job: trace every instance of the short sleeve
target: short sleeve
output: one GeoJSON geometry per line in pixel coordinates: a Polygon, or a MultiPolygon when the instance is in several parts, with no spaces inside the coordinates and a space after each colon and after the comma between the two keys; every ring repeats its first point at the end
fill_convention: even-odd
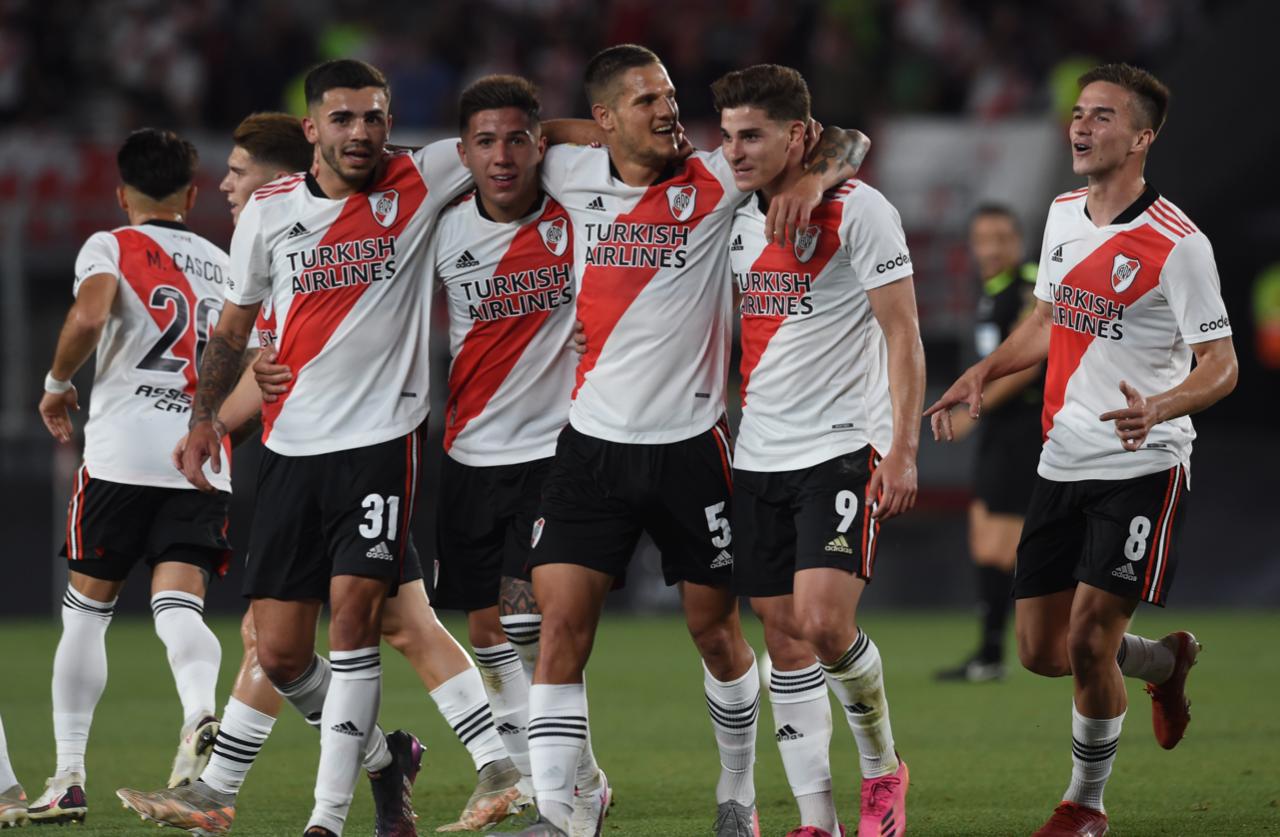
{"type": "Polygon", "coordinates": [[[1039,269],[1039,265],[1049,265],[1050,254],[1049,250],[1050,230],[1052,223],[1052,214],[1046,224],[1042,239],[1042,245],[1035,278],[1034,295],[1037,299],[1042,301],[1052,303],[1053,299],[1049,278],[1049,269],[1039,269]]]}
{"type": "Polygon", "coordinates": [[[229,302],[240,305],[249,305],[262,302],[269,294],[271,289],[271,255],[264,240],[261,201],[251,198],[242,210],[234,231],[230,251],[230,265],[224,298],[229,302]]]}
{"type": "Polygon", "coordinates": [[[867,291],[912,275],[913,267],[899,213],[878,191],[861,184],[847,196],[840,230],[842,246],[848,255],[852,271],[867,291]]]}
{"type": "Polygon", "coordinates": [[[561,196],[567,186],[570,171],[576,162],[581,159],[582,155],[590,151],[590,147],[567,144],[560,144],[549,147],[545,154],[541,168],[541,181],[544,190],[557,200],[561,200],[561,196]]]}
{"type": "Polygon", "coordinates": [[[1179,240],[1167,259],[1160,277],[1160,286],[1186,343],[1190,344],[1222,338],[1232,334],[1229,318],[1221,294],[1219,277],[1211,245],[1203,233],[1197,232],[1179,240]]]}
{"type": "Polygon", "coordinates": [[[77,295],[83,282],[91,276],[102,274],[110,275],[119,280],[121,276],[119,268],[119,245],[115,236],[109,232],[98,232],[91,236],[80,249],[75,264],[75,275],[73,287],[73,295],[77,295]]]}
{"type": "Polygon", "coordinates": [[[452,138],[433,142],[412,153],[413,160],[425,180],[429,194],[439,195],[443,205],[472,187],[474,183],[469,170],[462,164],[457,149],[458,139],[452,138]]]}

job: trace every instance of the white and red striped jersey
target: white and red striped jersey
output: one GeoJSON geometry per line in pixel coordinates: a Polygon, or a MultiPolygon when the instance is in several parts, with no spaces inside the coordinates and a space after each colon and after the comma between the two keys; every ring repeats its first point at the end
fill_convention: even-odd
{"type": "Polygon", "coordinates": [[[266,312],[259,329],[273,322],[280,362],[294,373],[288,391],[277,401],[263,405],[263,444],[280,455],[300,456],[368,446],[407,434],[425,420],[429,408],[427,343],[430,311],[427,243],[439,212],[471,182],[458,158],[453,140],[438,142],[412,153],[390,153],[381,179],[363,191],[337,201],[324,196],[312,176],[297,173],[257,190],[242,212],[233,237],[226,300],[239,304],[262,303],[266,312]]]}
{"type": "MultiPolygon", "coordinates": [[[[178,223],[154,221],[93,234],[83,245],[76,260],[74,293],[78,294],[82,283],[91,276],[106,274],[116,278],[118,286],[109,317],[97,344],[94,380],[85,435],[84,463],[90,477],[118,483],[184,489],[194,488],[169,461],[173,446],[186,432],[201,354],[221,309],[228,270],[227,253],[178,223]]],[[[219,490],[230,491],[230,442],[226,440],[221,474],[205,469],[206,477],[219,490]]]]}
{"type": "Polygon", "coordinates": [[[574,326],[573,235],[567,212],[549,196],[541,199],[532,214],[518,221],[505,224],[488,218],[474,193],[443,213],[432,241],[430,262],[446,293],[451,354],[444,446],[450,457],[467,466],[509,465],[553,456],[558,435],[567,421],[578,355],[568,348],[574,326]]]}
{"type": "Polygon", "coordinates": [[[898,212],[879,191],[859,180],[849,180],[827,193],[795,241],[766,245],[764,208],[753,198],[736,212],[729,250],[734,277],[741,297],[741,364],[743,409],[735,455],[735,467],[752,471],[787,471],[810,467],[870,444],[883,455],[889,450],[893,431],[885,337],[869,305],[866,292],[912,275],[912,264],[898,212]]]}
{"type": "Polygon", "coordinates": [[[593,437],[621,443],[659,444],[685,440],[710,429],[722,414],[732,336],[732,295],[726,249],[733,213],[743,198],[721,153],[698,152],[650,187],[629,187],[615,174],[606,148],[556,146],[548,150],[542,169],[544,187],[569,212],[574,230],[574,261],[578,285],[577,314],[583,325],[588,349],[578,365],[569,420],[576,430],[593,437]]]}
{"type": "Polygon", "coordinates": [[[1050,205],[1035,296],[1053,306],[1042,421],[1045,440],[1038,471],[1042,477],[1060,481],[1132,478],[1172,468],[1178,462],[1187,468],[1195,433],[1190,417],[1183,416],[1154,426],[1140,451],[1125,450],[1112,423],[1098,420],[1102,413],[1127,406],[1118,384],[1123,379],[1145,396],[1162,393],[1184,381],[1192,367],[1191,344],[1229,336],[1231,331],[1210,242],[1180,210],[1148,186],[1142,196],[1110,225],[1097,227],[1086,213],[1086,188],[1061,195],[1050,205]]]}

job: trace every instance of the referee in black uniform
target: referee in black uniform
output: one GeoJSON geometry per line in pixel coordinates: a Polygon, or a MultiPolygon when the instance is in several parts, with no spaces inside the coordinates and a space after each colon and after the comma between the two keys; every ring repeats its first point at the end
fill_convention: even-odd
{"type": "MultiPolygon", "coordinates": [[[[958,666],[936,673],[939,680],[981,682],[1001,679],[1005,674],[1004,653],[1006,628],[1012,603],[1011,588],[1017,547],[1036,472],[1042,442],[1040,416],[1043,399],[1044,369],[1041,365],[990,383],[984,391],[974,483],[974,496],[969,509],[969,546],[977,570],[980,604],[981,638],[978,650],[958,666]]],[[[981,291],[975,319],[975,348],[980,357],[994,350],[1033,307],[1037,264],[1023,261],[1024,245],[1020,223],[1010,207],[986,203],[972,213],[969,230],[970,247],[981,278],[981,291]]],[[[957,413],[956,437],[972,431],[976,426],[966,413],[957,413]]]]}

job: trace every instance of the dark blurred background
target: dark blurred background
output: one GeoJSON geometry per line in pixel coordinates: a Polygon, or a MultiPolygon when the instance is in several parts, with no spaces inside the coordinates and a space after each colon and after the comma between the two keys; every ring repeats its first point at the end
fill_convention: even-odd
{"type": "MultiPolygon", "coordinates": [[[[0,562],[0,616],[53,612],[65,583],[64,562],[55,559],[78,450],[53,444],[34,409],[70,295],[74,256],[88,234],[125,223],[114,202],[114,151],[128,130],[147,125],[177,129],[198,144],[203,167],[193,229],[225,247],[230,242],[230,217],[217,191],[235,123],[254,110],[302,111],[301,80],[310,64],[333,57],[361,57],[383,68],[392,83],[396,142],[418,143],[453,135],[457,92],[471,80],[489,72],[519,72],[540,83],[545,115],[588,115],[579,80],[586,61],[597,49],[619,42],[641,42],[660,53],[677,85],[683,121],[704,149],[719,142],[707,85],[725,71],[763,61],[792,65],[807,75],[820,121],[863,129],[875,140],[864,174],[899,208],[910,239],[933,397],[973,358],[970,327],[979,285],[964,242],[967,215],[978,202],[997,199],[1013,206],[1027,229],[1028,257],[1035,259],[1046,206],[1054,194],[1083,184],[1071,176],[1064,129],[1080,73],[1097,62],[1124,60],[1152,70],[1174,90],[1170,119],[1153,151],[1147,178],[1207,232],[1214,245],[1241,364],[1240,388],[1224,402],[1198,418],[1191,510],[1185,528],[1174,605],[1275,607],[1280,604],[1280,525],[1276,509],[1280,452],[1273,407],[1280,378],[1280,196],[1272,159],[1280,138],[1271,81],[1277,10],[1265,0],[1128,0],[1024,3],[951,0],[800,0],[796,1],[490,0],[408,3],[102,0],[98,2],[0,0],[0,562]]],[[[971,444],[943,448],[928,439],[922,442],[920,508],[886,527],[872,607],[966,607],[973,598],[963,516],[970,494],[971,444]]],[[[670,607],[674,597],[660,585],[651,547],[645,547],[616,605],[641,609],[670,607]]],[[[252,518],[257,445],[250,442],[237,453],[233,538],[243,544],[252,518]]],[[[434,454],[416,524],[419,549],[429,561],[434,551],[432,502],[440,437],[433,421],[434,454]]],[[[235,569],[209,597],[213,609],[240,610],[235,569]]],[[[148,585],[139,573],[122,600],[127,609],[143,609],[148,585]]],[[[448,355],[440,332],[433,348],[438,360],[433,390],[440,401],[448,355]]],[[[93,376],[88,367],[76,378],[85,405],[93,376]]]]}

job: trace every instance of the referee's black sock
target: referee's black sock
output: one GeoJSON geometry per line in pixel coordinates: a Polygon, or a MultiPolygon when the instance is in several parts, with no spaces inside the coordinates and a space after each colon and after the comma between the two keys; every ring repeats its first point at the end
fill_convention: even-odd
{"type": "Polygon", "coordinates": [[[988,566],[978,566],[979,595],[982,617],[982,639],[979,655],[980,661],[988,663],[1003,662],[1006,630],[1012,602],[1012,588],[1013,574],[996,567],[988,566]]]}

